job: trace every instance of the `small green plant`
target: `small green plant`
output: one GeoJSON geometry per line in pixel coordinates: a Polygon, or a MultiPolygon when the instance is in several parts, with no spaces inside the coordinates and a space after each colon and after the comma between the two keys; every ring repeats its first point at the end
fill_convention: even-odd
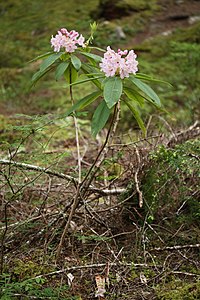
{"type": "Polygon", "coordinates": [[[3,273],[1,276],[0,282],[1,286],[0,297],[1,300],[12,300],[22,298],[26,300],[27,298],[27,300],[31,298],[44,299],[48,299],[55,300],[60,299],[67,300],[78,299],[78,297],[74,296],[75,297],[70,296],[69,291],[69,286],[64,284],[60,286],[59,285],[54,287],[55,288],[49,287],[48,286],[48,282],[45,278],[41,277],[40,277],[33,279],[28,279],[20,281],[16,281],[12,280],[11,275],[3,273]]]}
{"type": "Polygon", "coordinates": [[[199,166],[197,162],[199,154],[199,143],[198,139],[193,141],[189,141],[181,145],[177,145],[173,150],[162,146],[155,152],[151,153],[151,167],[146,172],[145,178],[143,180],[143,185],[144,195],[147,205],[147,209],[149,212],[149,221],[152,221],[160,216],[161,219],[167,217],[166,212],[170,212],[171,217],[179,224],[185,223],[189,225],[198,222],[200,213],[200,207],[199,202],[196,196],[197,195],[199,176],[199,166]]]}

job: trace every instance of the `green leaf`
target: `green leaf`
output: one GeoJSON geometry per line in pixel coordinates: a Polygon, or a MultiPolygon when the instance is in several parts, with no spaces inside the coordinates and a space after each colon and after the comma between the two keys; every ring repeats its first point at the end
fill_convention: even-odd
{"type": "Polygon", "coordinates": [[[102,75],[102,72],[95,72],[97,73],[93,72],[95,73],[85,73],[86,76],[98,76],[96,75],[103,77],[101,78],[105,78],[105,75],[102,75]]]}
{"type": "Polygon", "coordinates": [[[143,106],[144,102],[144,99],[137,91],[127,87],[124,87],[124,92],[128,98],[132,100],[137,102],[140,106],[143,106]]]}
{"type": "Polygon", "coordinates": [[[91,58],[97,62],[101,62],[102,61],[102,57],[98,55],[86,52],[81,52],[81,54],[89,58],[91,58]]]}
{"type": "Polygon", "coordinates": [[[105,101],[102,101],[98,106],[95,111],[92,119],[91,130],[93,136],[96,137],[96,136],[100,130],[104,127],[110,115],[111,110],[107,107],[107,105],[105,101]]]}
{"type": "MultiPolygon", "coordinates": [[[[87,75],[93,73],[97,72],[96,71],[96,69],[94,67],[88,66],[88,64],[83,63],[81,68],[83,72],[87,75]]],[[[100,90],[101,88],[101,81],[100,81],[96,79],[94,81],[94,76],[91,76],[92,79],[93,77],[93,82],[100,90]]]]}
{"type": "Polygon", "coordinates": [[[38,56],[35,58],[29,61],[29,63],[31,63],[44,58],[49,56],[55,53],[56,52],[50,51],[52,52],[48,52],[38,56]]]}
{"type": "Polygon", "coordinates": [[[77,71],[71,63],[70,63],[68,67],[64,73],[64,76],[67,82],[68,83],[70,84],[75,82],[76,81],[78,77],[78,73],[77,71]]]}
{"type": "Polygon", "coordinates": [[[60,63],[56,69],[55,74],[55,79],[58,80],[60,79],[68,67],[69,65],[69,61],[64,62],[60,63]]]}
{"type": "Polygon", "coordinates": [[[136,73],[137,74],[133,76],[140,79],[148,80],[152,79],[152,77],[146,74],[142,73],[138,73],[140,72],[136,73]]]}
{"type": "Polygon", "coordinates": [[[166,84],[172,86],[170,83],[165,81],[153,78],[151,76],[141,73],[137,73],[135,76],[135,78],[142,79],[142,80],[151,81],[153,82],[166,84]]]}
{"type": "Polygon", "coordinates": [[[86,96],[75,103],[67,112],[67,116],[68,116],[74,111],[79,110],[77,109],[82,109],[89,105],[90,104],[100,96],[102,92],[101,91],[98,91],[94,92],[86,96]]]}
{"type": "Polygon", "coordinates": [[[74,55],[71,55],[71,60],[72,64],[77,71],[79,71],[81,67],[81,62],[79,58],[74,55]]]}
{"type": "Polygon", "coordinates": [[[100,76],[98,77],[93,77],[81,80],[75,82],[69,85],[71,85],[71,86],[80,84],[90,81],[94,81],[98,79],[102,78],[105,76],[100,76]]]}
{"type": "Polygon", "coordinates": [[[55,53],[49,56],[41,63],[40,67],[40,71],[42,72],[46,70],[48,68],[55,63],[55,61],[59,59],[62,55],[64,53],[60,52],[62,53],[55,53]]]}
{"type": "Polygon", "coordinates": [[[160,108],[161,106],[161,102],[158,96],[151,87],[147,85],[147,84],[143,82],[139,79],[135,78],[134,76],[130,76],[129,78],[134,84],[135,85],[148,97],[152,100],[153,100],[154,104],[158,107],[160,108]]]}
{"type": "Polygon", "coordinates": [[[132,113],[138,124],[144,135],[145,137],[146,135],[146,129],[143,121],[140,116],[140,114],[136,106],[137,105],[134,105],[132,101],[128,99],[123,99],[125,103],[128,107],[132,113]]]}
{"type": "Polygon", "coordinates": [[[107,105],[110,109],[118,102],[121,96],[122,92],[123,85],[122,84],[122,80],[118,77],[109,77],[106,81],[104,85],[104,98],[107,105]]]}
{"type": "Polygon", "coordinates": [[[90,49],[94,49],[102,52],[106,52],[105,49],[100,48],[95,46],[90,46],[90,49]]]}
{"type": "Polygon", "coordinates": [[[30,88],[38,82],[36,81],[38,81],[45,75],[50,71],[52,70],[52,68],[48,68],[50,69],[47,69],[42,72],[40,70],[34,74],[31,80],[31,83],[30,88]]]}

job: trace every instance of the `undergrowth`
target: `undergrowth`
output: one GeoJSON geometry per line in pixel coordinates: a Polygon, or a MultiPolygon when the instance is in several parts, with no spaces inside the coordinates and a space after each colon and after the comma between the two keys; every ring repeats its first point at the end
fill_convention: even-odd
{"type": "Polygon", "coordinates": [[[161,146],[159,150],[151,154],[151,160],[150,167],[143,180],[143,192],[149,211],[149,219],[163,220],[163,225],[170,224],[177,224],[179,226],[184,223],[189,228],[193,225],[197,225],[200,220],[200,214],[199,189],[198,191],[200,168],[198,163],[200,152],[200,143],[198,139],[193,141],[189,141],[181,145],[177,145],[174,149],[168,149],[163,146],[161,146]]]}

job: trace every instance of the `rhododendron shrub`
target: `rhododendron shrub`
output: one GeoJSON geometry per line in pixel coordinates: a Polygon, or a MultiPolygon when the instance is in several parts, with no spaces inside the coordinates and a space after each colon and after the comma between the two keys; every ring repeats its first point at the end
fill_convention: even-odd
{"type": "Polygon", "coordinates": [[[160,80],[155,80],[149,76],[138,72],[138,65],[137,56],[133,50],[121,50],[119,49],[115,52],[109,45],[106,50],[90,46],[93,39],[93,34],[96,28],[96,24],[91,24],[91,34],[86,42],[84,36],[73,30],[69,31],[65,28],[60,29],[55,36],[52,36],[50,42],[53,52],[46,53],[34,59],[43,59],[38,72],[32,77],[32,84],[34,84],[50,71],[55,71],[55,79],[58,80],[62,77],[66,80],[70,88],[75,85],[80,84],[87,84],[88,81],[93,83],[94,89],[90,94],[85,96],[74,103],[70,109],[66,113],[66,117],[78,110],[83,109],[95,101],[98,103],[91,122],[92,134],[94,136],[105,126],[116,105],[120,103],[121,105],[125,104],[133,115],[145,135],[145,126],[140,114],[143,105],[147,102],[155,106],[160,109],[161,105],[160,99],[150,86],[145,82],[150,81],[158,82],[160,80]],[[92,53],[94,52],[104,52],[103,56],[92,53]]]}

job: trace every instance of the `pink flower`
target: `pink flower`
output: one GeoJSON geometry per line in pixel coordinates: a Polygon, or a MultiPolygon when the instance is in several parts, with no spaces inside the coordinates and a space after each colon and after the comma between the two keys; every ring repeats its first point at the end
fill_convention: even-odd
{"type": "Polygon", "coordinates": [[[107,52],[105,53],[101,63],[100,64],[101,71],[105,72],[106,77],[112,77],[116,75],[119,75],[121,79],[124,79],[125,77],[129,77],[129,74],[135,74],[138,70],[138,61],[136,60],[137,56],[132,49],[131,51],[126,50],[122,51],[123,50],[118,49],[118,51],[116,52],[110,48],[110,46],[107,47],[107,52]]]}
{"type": "Polygon", "coordinates": [[[52,35],[51,42],[51,46],[54,47],[54,51],[57,52],[58,52],[62,49],[60,48],[64,48],[66,52],[70,53],[74,52],[77,48],[77,45],[82,46],[83,48],[85,39],[81,34],[79,37],[79,33],[73,30],[69,32],[68,31],[66,28],[62,28],[54,38],[52,35]]]}

